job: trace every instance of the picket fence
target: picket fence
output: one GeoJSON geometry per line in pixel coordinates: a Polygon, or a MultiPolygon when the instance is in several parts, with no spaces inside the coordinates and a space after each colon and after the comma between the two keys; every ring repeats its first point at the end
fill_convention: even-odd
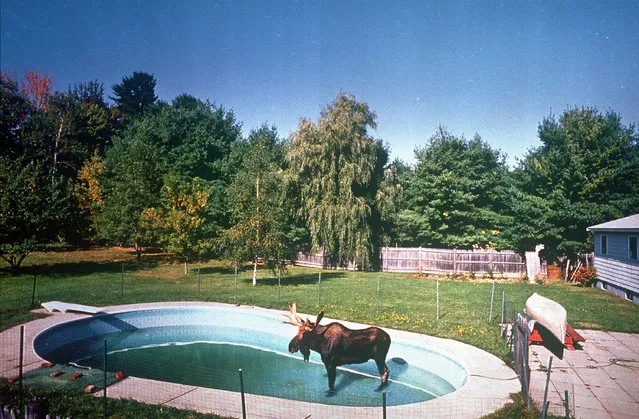
{"type": "MultiPolygon", "coordinates": [[[[461,273],[482,275],[514,277],[523,277],[526,273],[526,259],[514,251],[472,250],[425,248],[383,247],[380,251],[380,261],[381,269],[386,272],[444,273],[461,273]]],[[[309,254],[299,253],[295,265],[322,268],[327,267],[323,253],[309,254]]],[[[347,269],[355,269],[351,264],[347,269]]],[[[546,269],[544,264],[542,270],[546,269]]]]}

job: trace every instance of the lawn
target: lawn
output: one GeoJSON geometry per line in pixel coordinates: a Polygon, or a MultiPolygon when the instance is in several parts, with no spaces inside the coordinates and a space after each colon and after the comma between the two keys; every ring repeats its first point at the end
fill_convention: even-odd
{"type": "Polygon", "coordinates": [[[184,276],[184,265],[162,253],[146,254],[138,264],[131,249],[109,248],[103,249],[34,252],[25,262],[23,275],[10,277],[7,267],[0,264],[0,330],[37,317],[30,312],[32,300],[38,305],[43,301],[58,300],[99,306],[160,301],[212,301],[253,305],[284,310],[295,300],[300,312],[312,315],[324,308],[328,317],[411,331],[458,340],[477,346],[505,359],[509,356],[499,336],[498,324],[502,315],[502,295],[506,299],[507,318],[512,318],[514,312],[523,310],[525,300],[535,292],[557,301],[567,309],[569,322],[573,327],[639,333],[639,306],[600,290],[562,282],[549,285],[530,285],[521,281],[489,278],[454,280],[443,277],[404,274],[323,270],[317,269],[290,267],[281,276],[279,288],[277,274],[265,269],[258,272],[258,286],[251,286],[252,270],[247,267],[239,272],[236,285],[234,270],[228,263],[213,260],[191,265],[189,274],[184,276]],[[490,303],[494,285],[492,317],[490,303]],[[439,291],[439,311],[437,311],[437,287],[439,291]]]}
{"type": "MultiPolygon", "coordinates": [[[[466,342],[508,360],[510,355],[501,339],[499,325],[503,311],[507,321],[514,313],[523,310],[525,300],[535,292],[557,301],[567,309],[569,322],[573,327],[639,333],[639,306],[600,290],[562,282],[546,285],[530,285],[521,281],[499,278],[455,279],[445,276],[323,270],[316,269],[290,267],[281,275],[279,287],[277,275],[269,270],[259,270],[257,286],[251,286],[252,270],[248,266],[239,272],[236,280],[234,269],[227,263],[213,259],[190,265],[190,273],[185,276],[183,264],[162,253],[145,254],[141,263],[136,262],[134,253],[129,249],[110,248],[85,250],[59,250],[33,253],[25,262],[22,276],[11,276],[6,265],[0,264],[0,330],[37,318],[30,310],[42,302],[56,300],[100,306],[161,301],[211,301],[253,305],[284,310],[293,302],[297,302],[299,312],[313,316],[323,307],[328,317],[412,331],[466,342]],[[493,299],[491,316],[491,294],[493,299]]],[[[131,401],[109,401],[113,412],[129,411],[131,417],[163,417],[167,412],[131,401]]],[[[528,412],[519,394],[513,396],[513,402],[489,417],[535,417],[539,412],[528,412]]],[[[89,397],[86,402],[76,402],[74,398],[62,398],[60,409],[66,411],[72,407],[63,407],[63,403],[90,411],[100,412],[100,407],[89,397]]],[[[195,417],[193,412],[185,412],[186,417],[195,417]]]]}

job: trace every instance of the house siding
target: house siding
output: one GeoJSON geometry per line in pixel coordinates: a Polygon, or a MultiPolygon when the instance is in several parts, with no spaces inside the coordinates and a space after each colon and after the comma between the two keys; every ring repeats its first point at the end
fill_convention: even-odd
{"type": "Polygon", "coordinates": [[[639,261],[630,259],[628,255],[628,237],[631,235],[636,236],[636,233],[602,232],[595,232],[595,266],[599,280],[607,284],[606,289],[637,302],[639,297],[639,261]],[[607,236],[607,254],[601,254],[601,235],[607,236]]]}

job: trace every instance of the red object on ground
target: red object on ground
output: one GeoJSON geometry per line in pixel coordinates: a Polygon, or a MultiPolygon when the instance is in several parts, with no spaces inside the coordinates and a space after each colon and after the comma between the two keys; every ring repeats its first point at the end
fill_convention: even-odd
{"type": "Polygon", "coordinates": [[[121,371],[117,371],[119,372],[116,372],[115,376],[116,380],[120,380],[124,378],[125,377],[123,372],[121,371]]]}
{"type": "Polygon", "coordinates": [[[18,376],[14,376],[16,377],[13,377],[8,380],[9,384],[13,384],[19,380],[21,378],[18,376]]]}
{"type": "Polygon", "coordinates": [[[50,376],[54,378],[59,376],[65,373],[63,372],[65,371],[60,370],[58,370],[54,372],[50,376]]]}
{"type": "Polygon", "coordinates": [[[51,362],[45,362],[41,364],[41,367],[44,368],[52,368],[55,364],[51,362]]]}
{"type": "Polygon", "coordinates": [[[88,385],[84,390],[85,393],[92,393],[94,391],[95,387],[95,385],[91,384],[92,385],[88,385]]]}
{"type": "MultiPolygon", "coordinates": [[[[569,325],[567,323],[566,328],[566,334],[563,342],[565,347],[569,350],[575,350],[575,343],[586,341],[582,336],[569,325]]],[[[536,343],[543,343],[543,339],[538,330],[536,322],[532,332],[529,336],[529,343],[535,342],[536,343]]]]}
{"type": "Polygon", "coordinates": [[[74,381],[83,376],[83,374],[82,372],[78,372],[76,373],[70,377],[71,378],[69,379],[74,381]]]}

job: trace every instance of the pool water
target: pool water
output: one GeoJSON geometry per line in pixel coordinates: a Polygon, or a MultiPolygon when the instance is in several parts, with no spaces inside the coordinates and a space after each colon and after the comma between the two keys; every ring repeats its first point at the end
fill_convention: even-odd
{"type": "Polygon", "coordinates": [[[309,363],[304,361],[299,353],[292,355],[287,352],[288,341],[296,332],[292,326],[281,325],[281,319],[270,315],[256,317],[252,312],[248,318],[238,313],[218,312],[199,309],[157,309],[97,316],[60,324],[44,331],[34,339],[34,349],[43,359],[58,363],[72,363],[80,367],[103,369],[104,363],[104,342],[107,341],[107,367],[109,371],[124,371],[124,375],[232,391],[240,391],[239,369],[241,369],[246,393],[319,403],[350,406],[379,406],[382,402],[382,393],[386,393],[386,402],[389,406],[422,402],[453,392],[466,381],[465,369],[460,365],[447,376],[432,369],[447,363],[455,366],[455,361],[444,355],[406,343],[393,341],[386,363],[391,371],[389,386],[381,388],[376,364],[372,360],[364,364],[346,365],[338,369],[335,393],[329,395],[326,371],[317,354],[313,352],[309,363]]]}

